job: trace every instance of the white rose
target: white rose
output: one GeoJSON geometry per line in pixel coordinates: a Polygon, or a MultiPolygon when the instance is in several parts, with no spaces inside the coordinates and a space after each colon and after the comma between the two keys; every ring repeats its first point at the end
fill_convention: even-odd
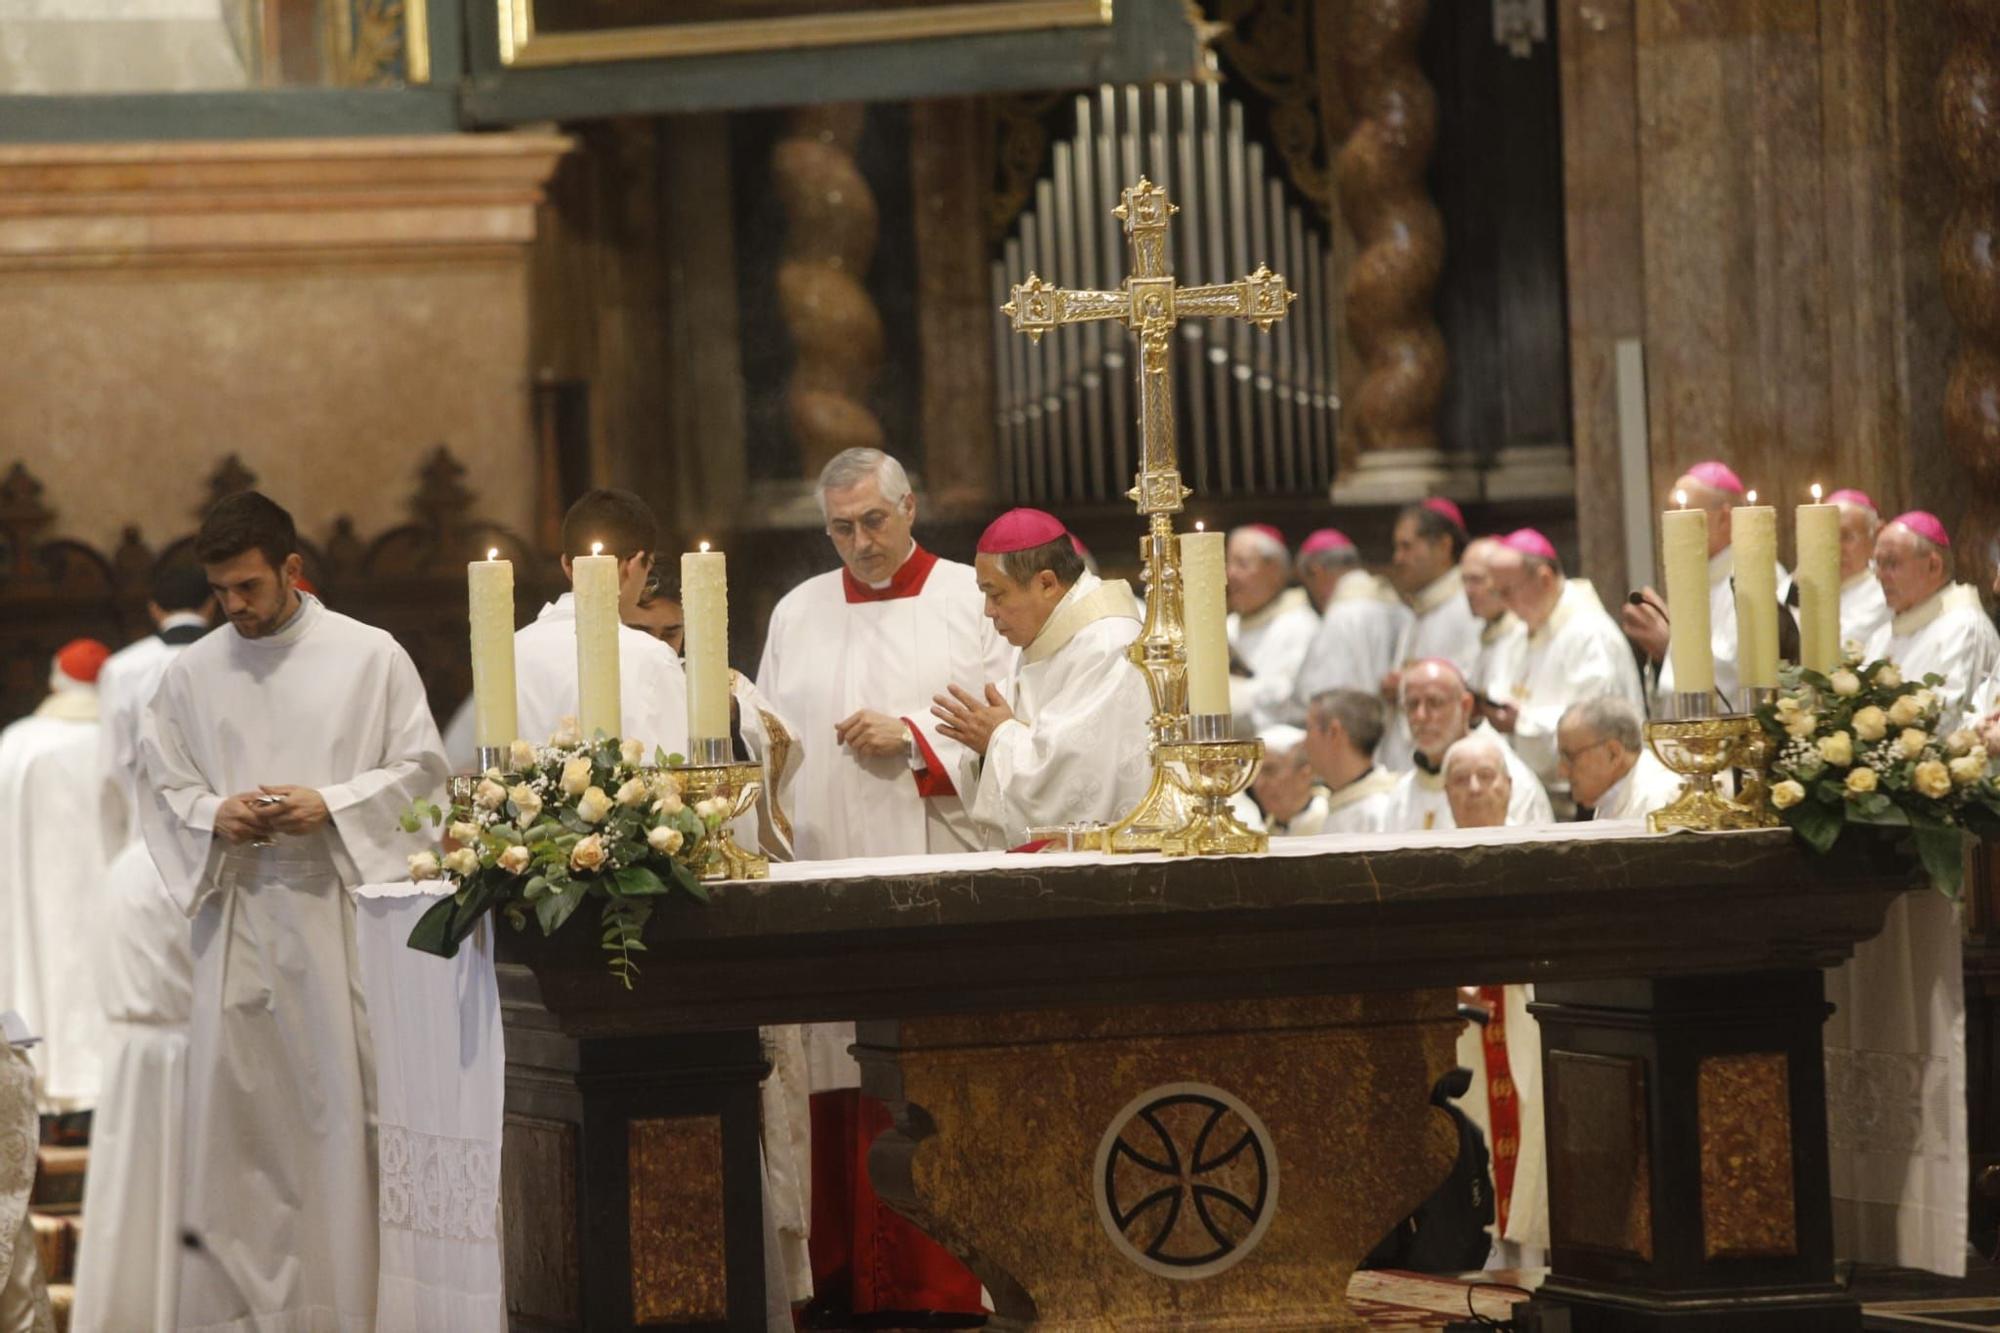
{"type": "Polygon", "coordinates": [[[1960,728],[1950,734],[1945,743],[1947,752],[1954,757],[1964,756],[1981,745],[1980,735],[1974,730],[1969,728],[1960,728]]]}
{"type": "Polygon", "coordinates": [[[1918,759],[1925,747],[1930,744],[1931,738],[1928,733],[1920,729],[1912,727],[1902,731],[1896,743],[1899,758],[1910,760],[1918,759]]]}
{"type": "Polygon", "coordinates": [[[482,778],[474,793],[474,803],[478,808],[488,811],[497,811],[504,805],[507,798],[507,789],[498,782],[489,778],[482,778]]]}
{"type": "Polygon", "coordinates": [[[1878,783],[1878,776],[1874,769],[1866,767],[1860,767],[1850,770],[1845,781],[1846,790],[1853,794],[1865,794],[1876,790],[1878,783]]]}
{"type": "Polygon", "coordinates": [[[634,778],[628,780],[620,787],[615,796],[616,804],[625,807],[635,807],[645,802],[649,794],[647,785],[642,779],[634,778]]]}
{"type": "Polygon", "coordinates": [[[1785,718],[1783,724],[1788,734],[1797,739],[1807,738],[1817,729],[1818,721],[1816,714],[1809,712],[1795,712],[1785,718]]]}
{"type": "Polygon", "coordinates": [[[601,822],[609,813],[612,807],[611,800],[600,787],[590,786],[579,798],[577,806],[577,815],[586,823],[595,824],[601,822]]]}
{"type": "Polygon", "coordinates": [[[1771,788],[1770,797],[1774,807],[1781,810],[1791,808],[1804,800],[1806,793],[1802,784],[1794,780],[1787,779],[1779,782],[1771,788]]]}
{"type": "Polygon", "coordinates": [[[636,767],[643,764],[646,752],[644,742],[640,740],[628,738],[623,741],[620,748],[621,758],[625,764],[636,767]]]}
{"type": "Polygon", "coordinates": [[[477,873],[480,868],[480,860],[477,852],[468,847],[461,847],[450,852],[443,859],[444,869],[461,878],[477,873]]]}
{"type": "Polygon", "coordinates": [[[1877,688],[1888,689],[1899,688],[1903,683],[1903,679],[1899,671],[1894,664],[1884,664],[1874,673],[1873,683],[1877,688]]]}
{"type": "Polygon", "coordinates": [[[1852,737],[1846,731],[1839,731],[1820,739],[1817,750],[1826,763],[1839,767],[1847,767],[1853,763],[1853,752],[1852,737]]]}
{"type": "Polygon", "coordinates": [[[1887,734],[1888,716],[1880,707],[1870,705],[1855,711],[1851,721],[1855,736],[1865,742],[1873,742],[1881,740],[1887,734]]]}
{"type": "Polygon", "coordinates": [[[568,795],[580,795],[591,786],[592,774],[592,764],[589,756],[576,756],[565,762],[560,781],[561,790],[568,795]]]}
{"type": "Polygon", "coordinates": [[[1861,692],[1862,684],[1857,674],[1850,670],[1844,668],[1834,671],[1828,679],[1834,694],[1841,696],[1852,696],[1861,692]]]}
{"type": "Polygon", "coordinates": [[[1921,719],[1925,711],[1923,706],[1915,695],[1906,695],[1894,700],[1888,711],[1888,717],[1891,723],[1898,727],[1910,727],[1921,719]]]}
{"type": "Polygon", "coordinates": [[[578,871],[593,871],[601,868],[606,859],[606,852],[600,835],[593,834],[583,838],[572,848],[569,859],[570,869],[578,871]]]}
{"type": "Polygon", "coordinates": [[[705,820],[721,820],[729,815],[733,807],[733,801],[720,797],[713,797],[697,803],[694,811],[705,820]]]}
{"type": "Polygon", "coordinates": [[[1977,782],[1985,776],[1987,764],[1985,753],[1981,751],[1975,755],[1971,754],[1952,759],[1949,764],[1949,773],[1953,781],[1961,786],[1970,785],[1977,782]]]}
{"type": "Polygon", "coordinates": [[[457,843],[468,845],[474,844],[478,839],[480,830],[476,825],[467,821],[454,821],[447,827],[448,836],[457,843]]]}
{"type": "Polygon", "coordinates": [[[541,798],[532,787],[524,783],[515,786],[509,790],[508,797],[517,809],[519,819],[524,823],[531,823],[539,816],[544,806],[541,798]]]}
{"type": "Polygon", "coordinates": [[[654,852],[670,856],[679,850],[684,843],[684,835],[677,829],[665,826],[656,826],[648,831],[647,838],[648,844],[654,852]]]}
{"type": "Polygon", "coordinates": [[[425,881],[437,878],[440,872],[440,862],[434,853],[427,851],[409,855],[407,859],[408,874],[413,881],[425,881]]]}
{"type": "Polygon", "coordinates": [[[536,748],[529,742],[523,739],[515,739],[510,746],[508,763],[511,770],[518,772],[524,771],[534,766],[537,758],[536,748]]]}
{"type": "Polygon", "coordinates": [[[654,794],[659,797],[678,796],[683,790],[679,775],[668,769],[660,769],[653,772],[650,777],[654,794]]]}
{"type": "Polygon", "coordinates": [[[550,745],[559,748],[574,747],[582,742],[577,718],[573,716],[565,716],[560,721],[558,728],[550,737],[550,745]]]}
{"type": "Polygon", "coordinates": [[[1923,795],[1934,799],[1941,798],[1950,793],[1952,786],[1951,775],[1945,765],[1934,759],[1917,764],[1912,776],[1913,786],[1923,795]]]}
{"type": "Polygon", "coordinates": [[[508,847],[498,856],[496,863],[499,868],[511,875],[522,875],[532,864],[532,854],[526,846],[516,844],[508,847]]]}
{"type": "Polygon", "coordinates": [[[1782,718],[1786,718],[1800,711],[1801,705],[1796,697],[1788,695],[1780,698],[1776,704],[1776,713],[1782,718]]]}
{"type": "Polygon", "coordinates": [[[669,792],[656,801],[652,807],[654,814],[665,815],[670,815],[678,813],[684,808],[684,803],[679,793],[669,792]]]}

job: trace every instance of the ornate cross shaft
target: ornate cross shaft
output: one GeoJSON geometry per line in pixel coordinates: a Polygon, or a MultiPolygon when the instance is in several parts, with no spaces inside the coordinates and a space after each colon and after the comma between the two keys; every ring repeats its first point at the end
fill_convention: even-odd
{"type": "Polygon", "coordinates": [[[1147,619],[1129,655],[1147,674],[1153,700],[1154,782],[1146,798],[1108,836],[1111,851],[1155,850],[1187,821],[1177,789],[1166,777],[1162,746],[1227,737],[1228,718],[1202,720],[1204,729],[1221,728],[1221,735],[1192,736],[1187,701],[1183,603],[1179,555],[1172,519],[1190,493],[1178,471],[1172,367],[1172,331],[1182,318],[1227,317],[1242,319],[1266,330],[1285,316],[1296,294],[1287,289],[1284,278],[1262,264],[1246,277],[1228,284],[1180,286],[1172,275],[1168,247],[1168,220],[1179,211],[1162,189],[1144,178],[1124,190],[1114,215],[1122,220],[1132,253],[1132,272],[1118,291],[1067,290],[1044,282],[1034,273],[1012,288],[1012,298],[1002,309],[1016,330],[1035,340],[1060,326],[1098,320],[1121,321],[1139,337],[1138,381],[1141,454],[1131,498],[1149,523],[1141,551],[1147,587],[1147,619]]]}

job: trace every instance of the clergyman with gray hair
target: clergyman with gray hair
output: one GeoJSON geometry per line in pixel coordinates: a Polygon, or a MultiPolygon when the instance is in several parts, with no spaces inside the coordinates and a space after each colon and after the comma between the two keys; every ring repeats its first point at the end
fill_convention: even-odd
{"type": "Polygon", "coordinates": [[[1375,757],[1388,723],[1387,708],[1379,696],[1365,689],[1336,689],[1316,694],[1308,704],[1304,749],[1317,777],[1329,790],[1327,815],[1321,826],[1321,832],[1379,832],[1387,830],[1398,776],[1376,766],[1375,757]]]}
{"type": "MultiPolygon", "coordinates": [[[[772,614],[757,683],[778,711],[798,725],[802,759],[791,815],[799,860],[947,853],[977,848],[980,841],[956,782],[964,748],[942,732],[931,712],[931,698],[955,684],[974,689],[1006,673],[1013,654],[986,618],[972,566],[937,557],[915,540],[918,502],[902,464],[878,449],[850,449],[831,459],[820,475],[817,494],[838,568],[812,577],[782,598],[772,614]]],[[[942,1250],[890,1212],[858,1178],[851,1196],[813,1209],[888,1236],[898,1254],[882,1273],[927,1273],[932,1282],[919,1292],[864,1274],[848,1289],[819,1292],[819,1297],[860,1315],[885,1317],[933,1308],[942,1291],[948,1313],[980,1315],[979,1283],[942,1250]]],[[[856,1161],[885,1113],[861,1102],[851,1023],[809,1027],[806,1051],[814,1100],[814,1157],[856,1161]]],[[[836,1252],[852,1236],[813,1236],[815,1253],[830,1242],[836,1252]]]]}
{"type": "Polygon", "coordinates": [[[1556,736],[1561,775],[1569,782],[1572,796],[1579,808],[1592,810],[1597,820],[1638,820],[1672,802],[1680,790],[1680,780],[1648,751],[1643,739],[1643,718],[1635,704],[1613,696],[1601,696],[1574,703],[1562,714],[1556,736]]]}
{"type": "Polygon", "coordinates": [[[1380,680],[1396,666],[1398,646],[1414,617],[1388,581],[1367,569],[1354,542],[1342,532],[1331,528],[1314,531],[1301,544],[1297,563],[1300,579],[1322,615],[1298,672],[1295,697],[1302,707],[1320,694],[1336,690],[1378,690],[1380,680]]]}
{"type": "Polygon", "coordinates": [[[1228,637],[1234,660],[1230,691],[1237,735],[1246,737],[1278,724],[1297,725],[1303,721],[1303,705],[1297,694],[1298,675],[1321,622],[1304,589],[1291,586],[1291,554],[1281,533],[1270,525],[1254,524],[1233,529],[1227,540],[1228,637]]]}

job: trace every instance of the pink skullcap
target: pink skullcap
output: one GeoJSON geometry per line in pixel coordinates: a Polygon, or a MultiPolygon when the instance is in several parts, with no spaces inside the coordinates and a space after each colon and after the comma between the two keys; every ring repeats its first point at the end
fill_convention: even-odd
{"type": "Polygon", "coordinates": [[[1313,554],[1321,551],[1348,550],[1355,550],[1355,543],[1343,533],[1336,529],[1323,528],[1313,532],[1306,537],[1299,548],[1300,556],[1313,554]]]}
{"type": "Polygon", "coordinates": [[[1467,528],[1462,512],[1457,504],[1445,497],[1435,496],[1420,502],[1422,507],[1448,520],[1462,531],[1467,528]]]}
{"type": "Polygon", "coordinates": [[[1834,492],[1826,498],[1825,503],[1839,505],[1844,504],[1866,509],[1872,513],[1877,511],[1877,506],[1866,493],[1856,489],[1841,489],[1834,492]]]}
{"type": "Polygon", "coordinates": [[[1499,539],[1501,545],[1524,555],[1554,562],[1558,560],[1556,549],[1548,538],[1536,529],[1525,527],[1516,530],[1499,539]]]}
{"type": "Polygon", "coordinates": [[[1746,487],[1736,473],[1726,464],[1714,459],[1697,463],[1688,469],[1685,475],[1715,490],[1740,496],[1746,493],[1746,487]]]}
{"type": "Polygon", "coordinates": [[[1254,523],[1241,526],[1238,530],[1256,533],[1266,538],[1280,547],[1288,550],[1289,546],[1282,532],[1273,525],[1262,523],[1254,523]]]}
{"type": "Polygon", "coordinates": [[[1949,548],[1952,544],[1943,523],[1933,514],[1926,511],[1909,511],[1892,520],[1892,525],[1899,525],[1940,548],[1949,548]]]}
{"type": "Polygon", "coordinates": [[[1044,511],[1028,508],[1016,508],[1005,513],[991,523],[981,536],[976,548],[979,553],[1002,554],[1030,550],[1069,535],[1062,522],[1044,511]]]}
{"type": "Polygon", "coordinates": [[[1072,534],[1070,539],[1073,550],[1079,558],[1087,560],[1091,558],[1090,550],[1081,539],[1072,534]]]}
{"type": "Polygon", "coordinates": [[[55,666],[65,676],[84,685],[95,682],[104,663],[110,655],[110,649],[99,640],[80,638],[69,642],[59,649],[54,658],[55,666]]]}

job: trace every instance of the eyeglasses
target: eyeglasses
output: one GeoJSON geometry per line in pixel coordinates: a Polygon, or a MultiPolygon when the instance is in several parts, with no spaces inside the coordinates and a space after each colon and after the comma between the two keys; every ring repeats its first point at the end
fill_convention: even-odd
{"type": "MultiPolygon", "coordinates": [[[[893,516],[893,512],[884,508],[866,512],[858,521],[858,526],[872,536],[882,533],[893,516]]],[[[857,520],[836,519],[828,522],[825,529],[828,535],[837,541],[851,541],[856,534],[857,520]]]]}
{"type": "Polygon", "coordinates": [[[1596,749],[1611,743],[1611,738],[1603,738],[1598,741],[1573,750],[1558,748],[1559,759],[1564,763],[1573,765],[1583,756],[1596,749]]]}

